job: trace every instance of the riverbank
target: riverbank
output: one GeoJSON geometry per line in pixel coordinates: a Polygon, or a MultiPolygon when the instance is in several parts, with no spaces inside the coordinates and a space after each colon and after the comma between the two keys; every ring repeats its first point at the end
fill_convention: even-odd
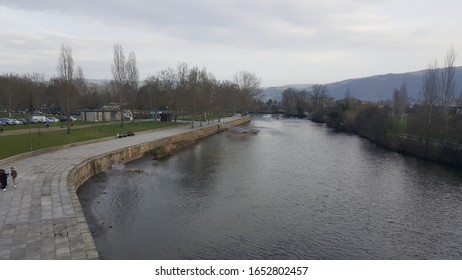
{"type": "Polygon", "coordinates": [[[364,138],[381,147],[395,152],[425,160],[434,162],[459,169],[462,169],[462,150],[458,148],[458,151],[454,150],[453,147],[450,148],[437,142],[410,135],[392,133],[388,133],[384,139],[376,139],[365,134],[357,133],[356,134],[364,138]]]}
{"type": "Polygon", "coordinates": [[[382,109],[375,107],[365,107],[356,112],[352,111],[338,112],[333,108],[314,114],[309,118],[312,122],[325,124],[329,127],[339,132],[352,133],[362,137],[383,148],[396,152],[460,169],[462,168],[462,143],[460,139],[454,136],[459,132],[449,130],[444,134],[431,137],[429,136],[425,137],[406,132],[405,127],[416,126],[416,124],[409,122],[404,124],[395,119],[382,109]]]}
{"type": "MultiPolygon", "coordinates": [[[[108,169],[112,163],[120,163],[129,161],[142,156],[146,151],[163,144],[184,139],[196,140],[221,131],[220,122],[200,127],[191,128],[185,125],[148,133],[138,134],[133,137],[120,138],[47,152],[25,158],[20,158],[12,160],[7,159],[0,161],[3,169],[13,165],[18,171],[17,188],[8,187],[7,191],[0,193],[0,259],[99,259],[85,216],[76,193],[77,188],[87,179],[93,175],[108,169]]],[[[232,125],[239,125],[250,121],[250,117],[233,117],[222,120],[232,125]]]]}

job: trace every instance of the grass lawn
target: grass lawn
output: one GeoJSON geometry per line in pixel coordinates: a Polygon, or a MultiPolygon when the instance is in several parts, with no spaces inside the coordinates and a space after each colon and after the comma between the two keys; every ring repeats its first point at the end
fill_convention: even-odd
{"type": "MultiPolygon", "coordinates": [[[[36,124],[32,124],[12,125],[0,126],[0,127],[4,129],[4,131],[15,130],[29,129],[30,126],[32,129],[37,128],[46,128],[46,124],[44,123],[38,123],[36,124]]],[[[76,128],[83,125],[94,124],[94,122],[82,121],[78,121],[73,123],[76,128]]],[[[49,123],[49,127],[51,128],[56,127],[67,126],[67,122],[59,122],[57,123],[49,123]]],[[[120,121],[119,122],[115,122],[113,123],[118,123],[120,126],[120,121]]]]}
{"type": "Polygon", "coordinates": [[[185,124],[183,123],[164,122],[150,121],[138,122],[133,123],[129,122],[124,123],[124,127],[120,128],[120,123],[106,124],[93,124],[92,126],[81,128],[75,127],[71,128],[71,133],[67,135],[67,129],[63,128],[57,131],[47,131],[47,129],[43,127],[39,129],[33,126],[32,133],[18,135],[0,136],[0,159],[3,159],[12,156],[31,151],[31,145],[33,151],[62,145],[112,136],[114,136],[118,133],[125,133],[129,131],[138,132],[171,126],[185,124]]]}

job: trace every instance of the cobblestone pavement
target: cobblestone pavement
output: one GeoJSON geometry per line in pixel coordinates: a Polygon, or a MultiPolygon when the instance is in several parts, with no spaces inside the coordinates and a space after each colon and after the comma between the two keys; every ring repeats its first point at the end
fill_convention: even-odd
{"type": "MultiPolygon", "coordinates": [[[[175,135],[192,130],[189,125],[185,125],[162,130],[145,133],[130,137],[115,139],[63,149],[19,159],[12,162],[0,161],[0,167],[9,172],[11,165],[18,171],[17,185],[15,189],[9,176],[8,187],[6,191],[0,191],[0,259],[94,259],[98,259],[98,254],[75,191],[70,190],[68,183],[68,177],[71,170],[87,159],[113,151],[175,135]]],[[[229,118],[224,121],[232,120],[236,118],[229,118]]],[[[194,129],[200,129],[197,124],[194,129]]]]}

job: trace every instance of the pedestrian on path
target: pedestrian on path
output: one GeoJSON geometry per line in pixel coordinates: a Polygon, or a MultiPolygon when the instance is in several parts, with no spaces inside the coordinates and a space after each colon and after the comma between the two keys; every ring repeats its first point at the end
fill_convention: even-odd
{"type": "Polygon", "coordinates": [[[10,172],[13,183],[14,188],[16,188],[17,185],[16,184],[15,180],[17,176],[17,171],[13,168],[15,167],[11,167],[11,172],[10,172]]]}
{"type": "Polygon", "coordinates": [[[8,173],[6,173],[4,169],[0,169],[0,180],[1,190],[2,188],[4,192],[5,191],[7,190],[7,179],[8,173]]]}

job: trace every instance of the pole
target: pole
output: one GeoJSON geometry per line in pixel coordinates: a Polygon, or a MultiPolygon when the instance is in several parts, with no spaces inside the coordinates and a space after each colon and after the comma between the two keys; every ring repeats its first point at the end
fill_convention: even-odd
{"type": "Polygon", "coordinates": [[[29,120],[29,126],[30,142],[30,151],[32,151],[32,126],[31,128],[32,122],[32,114],[31,117],[29,120]]]}

